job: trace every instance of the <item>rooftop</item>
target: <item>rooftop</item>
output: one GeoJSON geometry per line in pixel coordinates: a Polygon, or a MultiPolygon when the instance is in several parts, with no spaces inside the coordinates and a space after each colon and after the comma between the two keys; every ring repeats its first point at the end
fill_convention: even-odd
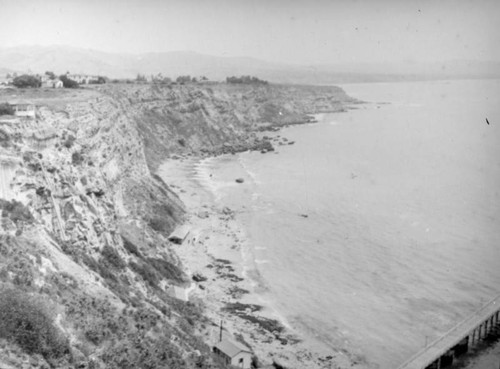
{"type": "Polygon", "coordinates": [[[215,347],[219,350],[224,353],[231,358],[237,355],[238,353],[243,352],[251,353],[250,349],[240,343],[230,339],[224,338],[224,339],[216,344],[215,347]]]}

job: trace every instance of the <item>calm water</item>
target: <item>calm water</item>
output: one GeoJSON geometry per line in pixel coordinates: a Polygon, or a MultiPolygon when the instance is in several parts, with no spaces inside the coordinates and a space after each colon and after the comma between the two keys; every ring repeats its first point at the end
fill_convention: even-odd
{"type": "Polygon", "coordinates": [[[245,252],[248,274],[258,282],[263,299],[280,313],[290,325],[331,350],[343,348],[376,367],[392,369],[500,292],[500,81],[453,81],[386,84],[363,84],[342,86],[350,95],[370,102],[388,102],[362,105],[347,113],[326,115],[319,124],[288,128],[278,133],[294,141],[296,145],[278,147],[279,155],[251,153],[212,162],[207,169],[213,174],[212,186],[221,201],[239,211],[239,216],[253,242],[253,248],[245,252]],[[247,179],[243,185],[234,185],[235,176],[243,176],[247,179]]]}

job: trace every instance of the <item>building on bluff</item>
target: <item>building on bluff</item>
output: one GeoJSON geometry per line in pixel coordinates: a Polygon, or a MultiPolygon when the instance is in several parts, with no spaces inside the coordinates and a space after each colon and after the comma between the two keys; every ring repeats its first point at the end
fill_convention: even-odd
{"type": "Polygon", "coordinates": [[[168,236],[168,240],[176,244],[177,244],[181,245],[187,237],[190,232],[190,228],[186,226],[182,226],[177,228],[168,236]]]}
{"type": "Polygon", "coordinates": [[[224,338],[213,347],[213,352],[222,359],[225,364],[240,368],[247,369],[251,368],[251,358],[252,352],[245,346],[231,339],[224,338]]]}
{"type": "Polygon", "coordinates": [[[9,105],[14,109],[14,114],[15,116],[36,118],[36,105],[33,103],[29,101],[24,100],[22,101],[9,101],[9,105]]]}

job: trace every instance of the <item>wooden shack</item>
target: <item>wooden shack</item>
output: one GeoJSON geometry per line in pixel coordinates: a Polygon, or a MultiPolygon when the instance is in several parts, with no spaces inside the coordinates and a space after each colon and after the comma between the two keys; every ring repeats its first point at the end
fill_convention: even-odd
{"type": "Polygon", "coordinates": [[[250,349],[240,343],[228,338],[224,338],[213,347],[213,352],[222,359],[225,365],[229,365],[240,368],[247,369],[251,369],[251,359],[252,353],[250,349]]]}
{"type": "Polygon", "coordinates": [[[185,226],[181,226],[176,229],[169,235],[168,240],[174,243],[181,245],[187,237],[189,235],[190,231],[189,227],[185,226]]]}

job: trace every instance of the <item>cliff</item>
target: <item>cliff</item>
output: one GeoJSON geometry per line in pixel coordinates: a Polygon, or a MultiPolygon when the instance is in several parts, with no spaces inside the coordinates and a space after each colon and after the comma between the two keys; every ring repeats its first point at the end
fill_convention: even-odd
{"type": "Polygon", "coordinates": [[[155,173],[160,163],[172,155],[209,155],[253,149],[270,149],[271,143],[257,137],[256,131],[311,121],[309,114],[324,111],[341,111],[347,103],[354,102],[340,88],[330,87],[207,84],[178,86],[132,85],[109,85],[77,90],[6,90],[0,92],[0,102],[16,99],[33,101],[37,106],[37,119],[0,116],[0,206],[2,210],[0,228],[0,361],[5,368],[79,367],[95,368],[218,367],[200,336],[213,323],[204,316],[202,301],[184,302],[171,297],[167,292],[171,286],[187,286],[189,281],[167,236],[184,219],[185,209],[181,201],[155,173]]]}

